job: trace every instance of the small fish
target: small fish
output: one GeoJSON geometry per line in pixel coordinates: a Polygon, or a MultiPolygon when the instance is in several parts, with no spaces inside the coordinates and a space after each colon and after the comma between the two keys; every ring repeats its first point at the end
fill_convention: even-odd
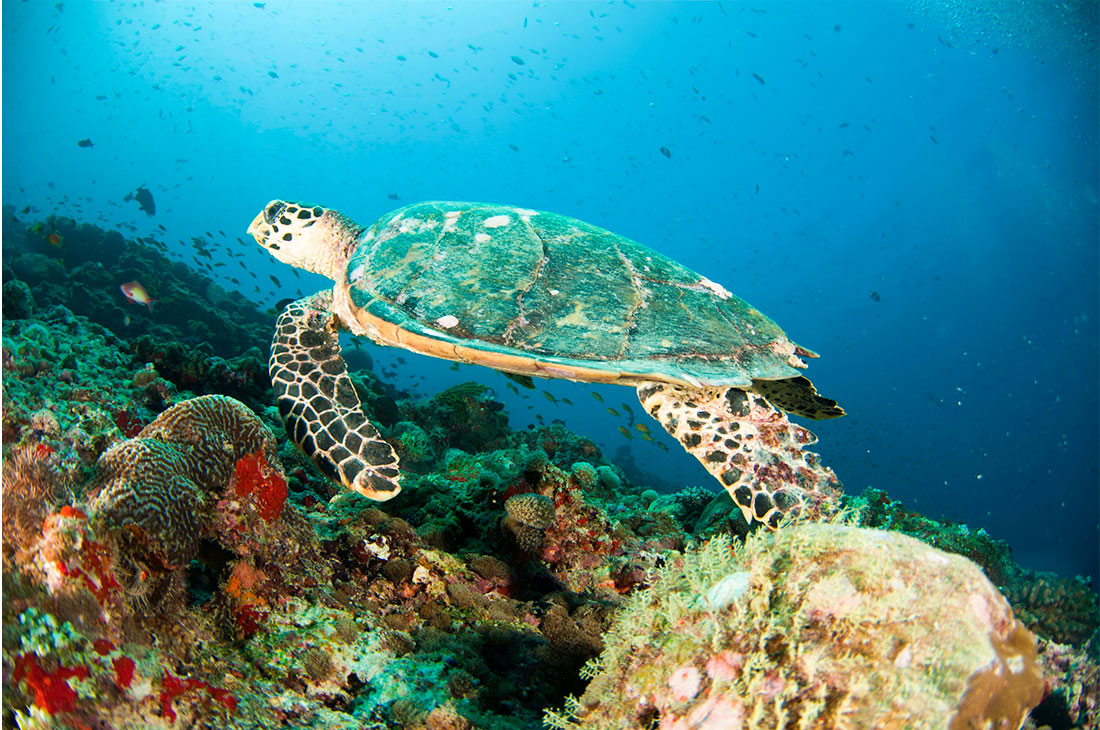
{"type": "Polygon", "coordinates": [[[31,206],[27,205],[19,212],[23,215],[25,215],[30,212],[31,206]]]}
{"type": "Polygon", "coordinates": [[[634,416],[634,414],[631,408],[628,404],[624,403],[620,404],[624,411],[632,417],[634,416]]]}
{"type": "Polygon", "coordinates": [[[754,72],[753,71],[751,75],[752,75],[754,79],[758,81],[761,85],[766,85],[766,83],[764,79],[758,74],[754,72]]]}
{"type": "Polygon", "coordinates": [[[151,310],[153,305],[157,300],[151,298],[141,283],[135,280],[130,282],[120,285],[120,289],[124,296],[131,302],[147,306],[151,310]]]}
{"type": "Polygon", "coordinates": [[[644,434],[649,435],[650,431],[649,427],[643,423],[639,423],[634,425],[635,429],[644,434]]]}
{"type": "Polygon", "coordinates": [[[619,429],[620,433],[628,440],[633,440],[633,436],[628,429],[624,426],[619,425],[619,429]]]}
{"type": "Polygon", "coordinates": [[[938,145],[938,141],[936,137],[933,135],[929,135],[931,140],[934,144],[938,145]]]}
{"type": "Polygon", "coordinates": [[[55,232],[56,233],[50,233],[46,238],[47,242],[52,245],[57,247],[61,247],[63,239],[61,235],[55,232]]]}
{"type": "Polygon", "coordinates": [[[671,158],[672,155],[670,150],[667,147],[661,146],[659,152],[667,158],[671,158]]]}
{"type": "Polygon", "coordinates": [[[543,394],[546,399],[555,404],[559,404],[557,400],[549,391],[543,391],[543,394]]]}
{"type": "Polygon", "coordinates": [[[433,58],[439,58],[439,54],[433,51],[428,51],[428,55],[433,58]]]}
{"type": "Polygon", "coordinates": [[[602,403],[603,402],[603,398],[598,392],[592,391],[591,394],[597,401],[602,403]]]}
{"type": "Polygon", "coordinates": [[[507,388],[517,395],[520,394],[518,389],[514,383],[510,382],[506,383],[507,388]]]}
{"type": "Polygon", "coordinates": [[[880,294],[876,291],[872,291],[870,295],[870,297],[873,301],[878,302],[881,300],[880,294]]]}
{"type": "Polygon", "coordinates": [[[269,277],[277,287],[282,287],[281,282],[273,275],[269,275],[269,277]]]}
{"type": "Polygon", "coordinates": [[[82,148],[93,148],[94,146],[93,142],[88,138],[77,141],[77,145],[82,148]]]}
{"type": "Polygon", "coordinates": [[[613,408],[609,407],[608,406],[607,411],[608,413],[617,418],[621,416],[621,414],[613,408]]]}
{"type": "Polygon", "coordinates": [[[396,193],[395,192],[387,195],[388,198],[395,201],[400,199],[400,196],[396,193]]]}
{"type": "Polygon", "coordinates": [[[278,74],[274,71],[269,71],[267,72],[270,77],[274,79],[278,79],[279,78],[278,74]]]}
{"type": "Polygon", "coordinates": [[[561,402],[571,406],[573,405],[573,402],[569,399],[565,397],[563,397],[562,399],[561,397],[561,402]]]}
{"type": "Polygon", "coordinates": [[[518,56],[512,54],[511,59],[515,64],[520,65],[525,65],[525,60],[518,56]]]}
{"type": "Polygon", "coordinates": [[[653,442],[655,446],[656,446],[664,451],[668,451],[668,447],[664,443],[655,440],[651,442],[653,442]]]}

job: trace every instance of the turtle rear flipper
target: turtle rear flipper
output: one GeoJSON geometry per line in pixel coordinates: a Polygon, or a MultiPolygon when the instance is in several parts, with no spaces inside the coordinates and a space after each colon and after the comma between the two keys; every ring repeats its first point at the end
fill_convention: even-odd
{"type": "Polygon", "coordinates": [[[724,486],[749,523],[758,520],[774,530],[786,515],[813,521],[836,511],[843,488],[832,470],[821,465],[819,456],[802,448],[816,442],[816,437],[804,428],[792,423],[758,394],[735,387],[713,387],[691,388],[662,383],[646,383],[637,387],[638,396],[645,410],[652,416],[724,486]]]}
{"type": "Polygon", "coordinates": [[[838,405],[837,401],[820,396],[811,381],[804,376],[776,380],[753,380],[753,390],[763,396],[774,406],[786,412],[816,420],[836,418],[845,415],[845,411],[838,405]]]}
{"type": "Polygon", "coordinates": [[[327,477],[373,500],[385,501],[400,493],[398,458],[392,447],[382,438],[363,412],[360,400],[348,375],[338,342],[337,318],[332,311],[332,293],[327,291],[290,303],[278,318],[269,364],[269,372],[279,408],[285,422],[287,433],[327,477]]]}

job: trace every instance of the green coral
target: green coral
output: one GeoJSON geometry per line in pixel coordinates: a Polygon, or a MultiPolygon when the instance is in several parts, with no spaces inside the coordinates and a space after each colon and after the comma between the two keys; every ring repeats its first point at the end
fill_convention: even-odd
{"type": "Polygon", "coordinates": [[[68,620],[59,625],[54,615],[45,613],[34,607],[29,607],[18,616],[18,627],[20,647],[23,652],[43,656],[52,655],[61,657],[68,663],[73,663],[73,659],[80,658],[81,647],[85,642],[84,636],[75,630],[68,620]]]}

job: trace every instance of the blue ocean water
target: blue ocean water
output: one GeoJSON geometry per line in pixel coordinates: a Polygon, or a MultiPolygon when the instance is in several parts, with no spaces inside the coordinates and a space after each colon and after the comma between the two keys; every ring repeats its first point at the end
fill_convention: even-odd
{"type": "MultiPolygon", "coordinates": [[[[775,319],[794,340],[822,354],[807,372],[824,394],[841,402],[849,417],[809,426],[820,436],[819,451],[853,493],[873,484],[929,516],[961,521],[1010,541],[1022,566],[1098,576],[1098,285],[1097,6],[1092,3],[333,3],[4,2],[3,9],[3,202],[36,217],[57,214],[168,243],[170,253],[264,306],[324,287],[319,277],[296,278],[243,235],[250,220],[272,197],[306,200],[332,207],[365,224],[398,206],[424,199],[487,200],[568,214],[636,238],[721,283],[775,319]],[[157,211],[150,216],[125,196],[143,186],[152,193],[157,211]],[[192,237],[207,240],[215,259],[196,257],[192,237]]],[[[471,378],[492,385],[517,426],[555,418],[596,441],[639,482],[669,490],[709,481],[707,474],[671,441],[668,452],[619,433],[636,401],[630,389],[549,382],[515,395],[497,373],[371,347],[374,362],[397,386],[426,394],[471,378]]]]}

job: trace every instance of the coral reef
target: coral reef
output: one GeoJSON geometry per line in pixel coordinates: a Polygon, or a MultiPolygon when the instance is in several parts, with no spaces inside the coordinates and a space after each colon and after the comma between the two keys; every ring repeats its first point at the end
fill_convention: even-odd
{"type": "Polygon", "coordinates": [[[124,238],[118,232],[76,222],[69,218],[52,216],[34,226],[27,226],[5,205],[3,230],[5,301],[8,283],[17,279],[26,287],[26,295],[17,295],[15,310],[5,310],[5,318],[37,314],[32,302],[57,304],[78,312],[122,338],[134,339],[143,335],[155,335],[160,341],[197,344],[204,341],[221,357],[235,357],[254,346],[265,347],[270,335],[270,320],[237,291],[226,291],[218,284],[182,262],[171,260],[161,252],[159,242],[151,239],[140,242],[124,238]],[[138,279],[158,302],[155,311],[128,303],[119,291],[120,283],[138,279]],[[65,242],[65,246],[50,245],[41,229],[58,234],[65,242]]]}
{"type": "MultiPolygon", "coordinates": [[[[1012,603],[1017,617],[1040,637],[1038,659],[1050,690],[1029,721],[1056,730],[1097,723],[1097,642],[1082,647],[1097,625],[1096,595],[1085,581],[1020,570],[1004,544],[977,530],[923,518],[873,489],[845,501],[873,533],[837,527],[758,534],[725,492],[695,486],[672,492],[659,472],[620,458],[611,464],[592,441],[555,422],[514,430],[490,387],[466,382],[423,400],[397,391],[372,372],[367,352],[348,348],[349,376],[372,419],[401,456],[405,491],[383,507],[333,486],[287,438],[267,381],[265,359],[273,317],[159,253],[155,245],[58,218],[44,224],[89,247],[55,248],[19,225],[5,226],[3,357],[3,718],[17,727],[512,729],[543,727],[543,712],[576,694],[578,719],[551,713],[552,723],[597,726],[618,711],[668,727],[731,727],[812,721],[860,704],[859,677],[900,683],[934,651],[947,652],[969,630],[973,661],[1001,662],[988,649],[1020,645],[1011,667],[1027,669],[990,678],[1033,677],[1024,631],[1014,628],[1004,604],[968,564],[885,532],[901,532],[976,561],[1012,603]],[[939,597],[979,596],[933,640],[918,632],[925,619],[901,624],[877,615],[914,590],[939,597]],[[187,307],[136,307],[118,294],[120,271],[145,283],[155,297],[187,307]],[[636,693],[616,672],[643,660],[656,662],[634,673],[650,688],[636,693]],[[907,560],[920,562],[921,579],[910,586],[893,581],[907,560]],[[891,646],[875,643],[875,625],[898,640],[891,646]],[[997,623],[1001,644],[990,641],[981,621],[997,623]],[[873,547],[879,560],[871,567],[857,557],[873,547]]],[[[945,706],[957,700],[966,661],[944,662],[944,685],[927,691],[945,706]]]]}
{"type": "Polygon", "coordinates": [[[1047,684],[1046,697],[1033,713],[1031,719],[1037,726],[1057,728],[1100,728],[1100,665],[1097,661],[1097,655],[1100,651],[1100,639],[1095,638],[1083,649],[1043,640],[1039,640],[1039,658],[1047,684]]]}
{"type": "Polygon", "coordinates": [[[943,553],[905,536],[833,524],[788,527],[771,536],[756,534],[741,546],[719,537],[663,570],[652,587],[629,600],[605,638],[607,649],[585,669],[592,680],[583,696],[568,704],[573,718],[550,712],[548,722],[559,727],[608,728],[716,728],[811,727],[941,728],[950,717],[955,727],[1018,727],[1043,696],[1044,682],[1036,660],[1035,640],[972,562],[943,553]]]}

